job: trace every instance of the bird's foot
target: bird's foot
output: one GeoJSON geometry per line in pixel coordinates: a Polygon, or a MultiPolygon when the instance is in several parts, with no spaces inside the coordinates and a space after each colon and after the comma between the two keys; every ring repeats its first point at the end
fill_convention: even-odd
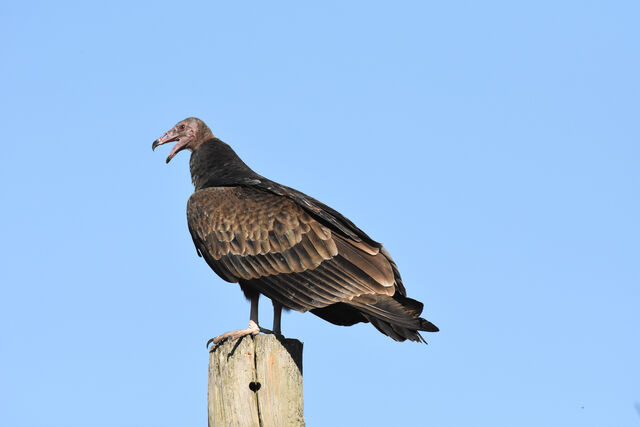
{"type": "Polygon", "coordinates": [[[256,336],[261,330],[257,323],[250,319],[249,323],[249,327],[245,329],[242,329],[225,333],[216,337],[209,339],[206,345],[208,349],[211,343],[212,344],[216,345],[228,339],[232,340],[249,335],[256,336]]]}

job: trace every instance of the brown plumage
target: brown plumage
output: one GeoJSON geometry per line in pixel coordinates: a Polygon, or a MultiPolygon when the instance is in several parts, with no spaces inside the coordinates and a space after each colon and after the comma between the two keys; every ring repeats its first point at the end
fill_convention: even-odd
{"type": "Polygon", "coordinates": [[[229,282],[238,282],[252,303],[250,328],[221,336],[223,338],[257,332],[257,303],[259,293],[268,297],[275,303],[274,331],[279,333],[281,306],[303,312],[309,311],[334,324],[351,325],[360,322],[370,322],[381,332],[398,341],[424,341],[418,331],[436,332],[438,328],[420,316],[424,304],[407,297],[397,266],[387,251],[341,214],[318,201],[298,191],[271,181],[252,171],[227,144],[216,138],[201,120],[189,117],[153,143],[153,148],[171,141],[178,141],[168,157],[167,162],[178,152],[186,148],[192,151],[190,166],[195,191],[188,201],[187,214],[189,229],[198,253],[219,276],[229,282]]]}

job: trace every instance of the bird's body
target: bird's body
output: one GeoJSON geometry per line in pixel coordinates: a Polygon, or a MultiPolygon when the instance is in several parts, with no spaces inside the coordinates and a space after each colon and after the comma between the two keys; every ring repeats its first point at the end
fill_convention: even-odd
{"type": "Polygon", "coordinates": [[[260,294],[270,297],[276,310],[274,329],[279,333],[280,307],[304,312],[309,311],[332,323],[346,326],[361,322],[371,322],[378,330],[396,340],[424,341],[418,331],[438,331],[437,327],[419,316],[423,307],[422,303],[407,297],[397,266],[384,248],[337,211],[298,191],[269,180],[251,170],[226,143],[214,137],[202,121],[192,118],[183,121],[154,143],[154,147],[170,140],[178,140],[182,147],[174,148],[167,161],[180,150],[186,148],[192,151],[190,168],[195,190],[187,204],[188,227],[198,252],[223,280],[239,283],[246,296],[252,300],[251,319],[255,324],[240,332],[257,333],[257,301],[260,294]],[[183,141],[188,137],[173,136],[172,132],[189,131],[185,123],[194,127],[193,141],[183,141]]]}

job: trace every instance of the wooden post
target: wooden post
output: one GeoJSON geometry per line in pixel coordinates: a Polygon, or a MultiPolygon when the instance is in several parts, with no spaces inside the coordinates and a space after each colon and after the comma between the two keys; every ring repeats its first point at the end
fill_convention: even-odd
{"type": "Polygon", "coordinates": [[[208,398],[208,412],[209,426],[304,426],[302,383],[302,344],[299,340],[279,338],[271,334],[253,336],[249,336],[217,345],[210,351],[208,398]]]}

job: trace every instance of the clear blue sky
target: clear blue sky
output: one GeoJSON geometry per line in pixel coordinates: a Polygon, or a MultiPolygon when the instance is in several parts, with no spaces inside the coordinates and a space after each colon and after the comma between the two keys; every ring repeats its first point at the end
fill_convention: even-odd
{"type": "MultiPolygon", "coordinates": [[[[306,192],[341,211],[389,249],[401,269],[409,295],[425,302],[425,315],[442,329],[428,336],[429,346],[394,342],[368,325],[339,328],[310,315],[284,314],[283,332],[304,341],[305,409],[308,425],[551,426],[638,426],[640,394],[640,7],[638,2],[347,2],[174,2],[23,2],[5,2],[1,8],[0,120],[2,125],[0,287],[0,424],[4,426],[206,426],[207,338],[247,324],[249,306],[236,285],[224,283],[197,257],[187,230],[185,208],[191,190],[187,152],[165,165],[168,148],[152,154],[151,142],[183,117],[200,116],[259,173],[306,192]]],[[[261,322],[271,325],[270,303],[262,300],[261,322]]]]}

